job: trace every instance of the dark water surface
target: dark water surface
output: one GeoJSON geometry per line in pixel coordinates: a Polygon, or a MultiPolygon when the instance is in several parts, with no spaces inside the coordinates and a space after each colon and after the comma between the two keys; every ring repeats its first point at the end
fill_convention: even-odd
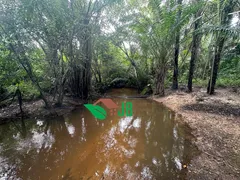
{"type": "MultiPolygon", "coordinates": [[[[50,120],[25,120],[25,129],[20,122],[5,124],[0,127],[0,179],[31,179],[36,180],[40,179],[44,180],[53,179],[146,179],[185,179],[187,170],[184,165],[190,166],[190,161],[196,152],[195,148],[190,143],[192,139],[189,133],[184,126],[174,121],[176,115],[170,110],[158,103],[151,100],[143,99],[132,99],[116,98],[112,100],[119,105],[123,102],[132,102],[133,106],[133,116],[129,117],[108,116],[105,120],[101,121],[95,119],[92,115],[85,107],[75,110],[70,116],[62,117],[50,120]]],[[[127,89],[115,89],[107,94],[124,96],[137,94],[135,91],[127,89]]]]}

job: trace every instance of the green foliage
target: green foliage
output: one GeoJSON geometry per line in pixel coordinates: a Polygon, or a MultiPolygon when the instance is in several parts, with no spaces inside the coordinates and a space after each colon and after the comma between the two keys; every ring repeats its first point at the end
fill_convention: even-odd
{"type": "MultiPolygon", "coordinates": [[[[232,16],[240,17],[235,12],[230,13],[224,25],[223,22],[227,5],[238,2],[229,0],[223,1],[183,1],[182,5],[177,4],[177,1],[172,1],[151,0],[147,1],[139,0],[130,0],[124,1],[118,0],[96,1],[78,0],[74,1],[60,0],[20,0],[18,2],[11,0],[1,1],[0,18],[0,84],[2,93],[14,93],[18,83],[25,98],[39,97],[40,93],[50,93],[55,96],[61,96],[61,92],[73,92],[73,81],[80,85],[78,89],[84,89],[81,85],[88,76],[92,81],[85,83],[97,88],[105,87],[116,78],[128,79],[127,85],[142,89],[148,84],[152,84],[155,88],[157,75],[163,71],[164,81],[160,83],[166,87],[170,86],[172,82],[174,51],[176,33],[180,31],[179,74],[179,83],[187,84],[189,64],[191,53],[192,33],[198,33],[202,36],[195,68],[193,81],[195,85],[207,86],[207,81],[210,75],[218,37],[226,38],[219,69],[217,85],[222,86],[239,86],[240,72],[240,55],[239,26],[230,24],[232,16]],[[201,17],[202,27],[198,32],[193,32],[193,26],[195,21],[194,14],[202,9],[201,17]],[[181,18],[176,20],[180,8],[182,12],[181,18]],[[82,75],[74,78],[76,74],[82,75]]],[[[233,9],[237,9],[239,5],[235,4],[233,9]]]]}
{"type": "Polygon", "coordinates": [[[34,87],[30,81],[26,81],[28,82],[20,82],[19,84],[19,88],[21,91],[24,99],[28,99],[26,100],[31,99],[38,98],[40,95],[39,91],[34,87]]]}
{"type": "Polygon", "coordinates": [[[239,78],[237,79],[223,78],[219,78],[217,81],[217,86],[222,87],[227,87],[231,86],[238,87],[240,86],[240,79],[239,78]]]}

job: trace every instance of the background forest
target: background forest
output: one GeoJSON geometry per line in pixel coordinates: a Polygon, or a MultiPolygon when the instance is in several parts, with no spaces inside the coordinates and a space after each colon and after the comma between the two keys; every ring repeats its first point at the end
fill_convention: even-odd
{"type": "Polygon", "coordinates": [[[25,100],[41,98],[47,107],[54,103],[59,106],[63,103],[64,95],[71,95],[78,98],[87,99],[96,93],[102,93],[115,82],[124,81],[128,87],[135,87],[141,91],[150,83],[154,93],[163,96],[165,88],[177,89],[185,86],[191,93],[193,85],[205,87],[208,93],[213,94],[216,86],[240,86],[240,80],[240,2],[236,0],[153,0],[146,1],[142,0],[1,0],[0,11],[0,101],[3,102],[12,97],[19,86],[25,100]]]}

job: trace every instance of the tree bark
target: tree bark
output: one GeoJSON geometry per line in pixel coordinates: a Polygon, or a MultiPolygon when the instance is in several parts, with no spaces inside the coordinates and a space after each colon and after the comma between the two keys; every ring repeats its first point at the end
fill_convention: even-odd
{"type": "Polygon", "coordinates": [[[87,16],[83,22],[84,26],[81,33],[79,38],[81,55],[80,59],[73,61],[72,66],[73,73],[72,74],[71,86],[71,90],[75,96],[80,97],[84,99],[86,99],[88,96],[91,84],[91,69],[92,51],[92,47],[91,28],[89,24],[89,20],[87,16]]]}
{"type": "Polygon", "coordinates": [[[224,37],[220,36],[217,41],[217,46],[215,50],[215,53],[213,65],[212,74],[208,84],[207,93],[211,95],[214,94],[214,90],[217,78],[219,65],[221,57],[221,53],[224,45],[225,39],[224,37]]]}
{"type": "Polygon", "coordinates": [[[157,70],[156,79],[156,90],[155,94],[157,95],[164,96],[165,94],[165,86],[164,88],[165,81],[166,69],[165,65],[161,65],[161,67],[157,70]]]}
{"type": "MultiPolygon", "coordinates": [[[[210,79],[208,84],[207,93],[211,95],[214,94],[214,91],[218,73],[218,69],[221,57],[221,55],[225,40],[226,40],[226,36],[224,32],[223,31],[219,31],[217,35],[216,43],[213,66],[212,67],[212,71],[210,79]]],[[[228,13],[231,13],[233,11],[234,7],[237,2],[237,1],[230,0],[232,1],[227,1],[221,0],[219,3],[220,8],[221,12],[219,12],[220,22],[218,23],[222,26],[224,26],[229,25],[229,24],[231,21],[231,16],[233,16],[228,13]]]]}
{"type": "MultiPolygon", "coordinates": [[[[32,70],[31,64],[29,63],[28,58],[24,56],[23,59],[21,58],[15,49],[15,48],[11,42],[10,44],[9,44],[12,51],[13,51],[17,58],[19,62],[24,69],[28,75],[33,84],[34,84],[40,93],[41,98],[44,102],[46,107],[48,108],[50,107],[51,109],[51,105],[48,102],[41,87],[40,86],[33,73],[32,70]]],[[[16,35],[16,38],[20,47],[22,46],[17,37],[16,35]]]]}
{"type": "Polygon", "coordinates": [[[84,24],[87,26],[85,30],[84,43],[83,47],[84,61],[83,59],[84,67],[82,73],[83,73],[82,90],[82,96],[83,98],[87,98],[89,93],[91,82],[91,67],[92,53],[91,44],[92,46],[91,39],[91,30],[89,26],[89,19],[86,18],[84,21],[84,24]]]}
{"type": "Polygon", "coordinates": [[[58,93],[58,97],[56,105],[61,106],[62,106],[63,101],[64,97],[64,91],[65,87],[66,77],[68,73],[68,69],[65,73],[64,71],[63,54],[61,51],[62,56],[61,54],[61,62],[60,64],[61,72],[59,76],[59,82],[58,93]]]}
{"type": "MultiPolygon", "coordinates": [[[[174,63],[173,80],[172,89],[177,90],[178,88],[178,60],[179,56],[180,40],[180,29],[181,28],[177,27],[176,37],[175,46],[174,59],[174,63]]],[[[178,11],[176,25],[179,26],[179,24],[181,16],[182,10],[181,12],[181,8],[180,6],[178,11]]],[[[182,3],[182,0],[178,0],[177,2],[179,7],[180,5],[181,7],[182,3]]]]}
{"type": "Polygon", "coordinates": [[[189,70],[188,83],[188,91],[191,92],[192,92],[192,81],[195,67],[195,63],[198,55],[198,51],[200,40],[201,39],[199,34],[196,32],[199,28],[201,21],[199,21],[201,20],[196,18],[199,18],[200,16],[201,12],[199,10],[194,16],[196,17],[193,17],[198,20],[196,20],[195,19],[194,28],[192,44],[191,55],[189,70]]]}

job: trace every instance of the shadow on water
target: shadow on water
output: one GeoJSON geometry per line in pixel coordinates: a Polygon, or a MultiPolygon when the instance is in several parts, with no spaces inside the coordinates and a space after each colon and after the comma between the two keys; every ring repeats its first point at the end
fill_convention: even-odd
{"type": "MultiPolygon", "coordinates": [[[[123,99],[117,98],[112,100],[119,105],[123,102],[132,102],[133,106],[133,115],[129,117],[108,116],[104,121],[100,121],[94,118],[90,112],[84,107],[75,110],[71,115],[50,120],[24,120],[26,133],[23,137],[12,123],[0,126],[0,177],[30,179],[185,179],[187,170],[184,165],[189,166],[191,160],[198,152],[191,143],[192,139],[186,127],[174,121],[176,115],[170,110],[158,103],[151,100],[143,99],[123,99]]],[[[109,94],[125,95],[134,94],[133,90],[125,89],[116,89],[109,94]]],[[[21,126],[21,122],[15,125],[21,126]]]]}

